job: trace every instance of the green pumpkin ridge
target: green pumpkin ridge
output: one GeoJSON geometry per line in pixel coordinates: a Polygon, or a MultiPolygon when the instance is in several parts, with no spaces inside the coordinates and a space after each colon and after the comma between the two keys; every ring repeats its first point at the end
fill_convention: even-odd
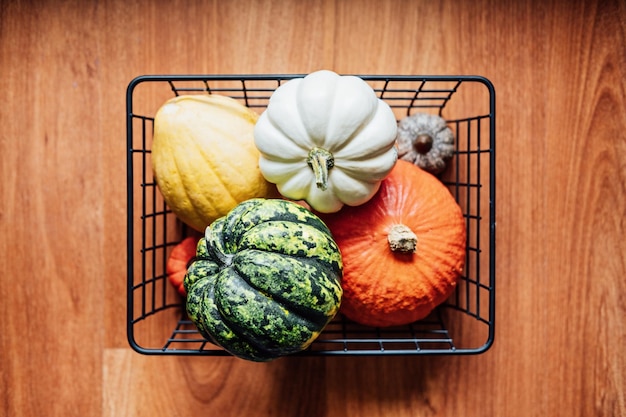
{"type": "Polygon", "coordinates": [[[341,255],[338,247],[332,238],[323,232],[304,224],[288,223],[281,221],[269,221],[256,227],[243,236],[239,243],[238,250],[257,249],[305,258],[314,258],[332,265],[336,265],[338,269],[342,269],[341,255]]]}
{"type": "Polygon", "coordinates": [[[203,237],[199,239],[196,249],[196,258],[201,259],[205,259],[209,258],[209,254],[207,245],[206,241],[207,240],[203,237]]]}
{"type": "Polygon", "coordinates": [[[225,237],[224,228],[227,219],[223,217],[212,223],[205,231],[205,240],[208,257],[222,266],[229,266],[232,260],[232,255],[236,250],[236,248],[229,248],[224,244],[225,237]]]}
{"type": "MultiPolygon", "coordinates": [[[[282,316],[269,314],[260,318],[255,325],[259,325],[260,332],[251,332],[248,323],[243,324],[239,321],[233,320],[231,316],[224,316],[223,320],[228,323],[228,328],[242,340],[248,350],[253,351],[257,357],[273,358],[301,351],[308,346],[307,342],[319,332],[303,324],[297,325],[293,325],[293,317],[289,317],[289,320],[282,316]]],[[[226,349],[232,352],[232,340],[222,345],[226,349]]]]}
{"type": "Polygon", "coordinates": [[[267,200],[260,198],[255,198],[243,202],[238,205],[229,212],[228,215],[222,218],[221,230],[225,232],[221,234],[223,248],[230,253],[237,251],[237,243],[241,235],[245,234],[250,226],[242,223],[240,219],[249,213],[258,211],[260,208],[267,200]]]}
{"type": "Polygon", "coordinates": [[[320,326],[311,322],[286,309],[266,295],[257,291],[230,269],[227,273],[220,274],[215,288],[216,304],[222,316],[223,320],[227,322],[230,328],[236,329],[244,335],[247,341],[261,344],[266,349],[270,351],[274,349],[284,350],[292,348],[299,349],[320,326]]]}
{"type": "Polygon", "coordinates": [[[260,345],[251,343],[242,336],[242,332],[230,327],[227,323],[215,302],[214,287],[215,281],[214,279],[206,285],[195,287],[194,291],[188,294],[192,301],[187,303],[187,313],[190,318],[196,325],[201,335],[211,342],[223,348],[233,355],[243,358],[255,361],[267,361],[275,358],[277,356],[260,345]]]}
{"type": "Polygon", "coordinates": [[[272,298],[276,302],[281,303],[284,307],[318,324],[326,324],[329,316],[336,314],[342,295],[342,290],[338,276],[340,272],[314,260],[304,259],[256,250],[246,250],[237,255],[233,265],[237,272],[248,284],[272,298]]]}
{"type": "Polygon", "coordinates": [[[273,222],[275,221],[296,224],[306,224],[330,236],[332,236],[330,231],[324,222],[309,210],[295,203],[289,201],[277,199],[255,199],[255,201],[249,203],[246,207],[235,211],[231,211],[228,216],[229,220],[224,228],[229,231],[227,236],[229,248],[236,246],[240,238],[252,229],[267,222],[273,222]]]}
{"type": "Polygon", "coordinates": [[[209,259],[196,259],[189,267],[183,281],[183,285],[187,293],[192,292],[193,287],[197,285],[199,281],[211,276],[218,272],[220,268],[218,264],[209,259]]]}

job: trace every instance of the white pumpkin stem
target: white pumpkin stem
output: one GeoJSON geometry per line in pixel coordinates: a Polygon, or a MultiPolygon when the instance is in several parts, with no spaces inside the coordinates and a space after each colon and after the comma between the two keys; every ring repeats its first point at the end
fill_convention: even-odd
{"type": "Polygon", "coordinates": [[[417,237],[413,231],[408,227],[402,224],[397,224],[392,226],[387,236],[390,249],[394,252],[409,253],[413,253],[416,251],[417,237]]]}
{"type": "Polygon", "coordinates": [[[328,151],[324,149],[315,147],[308,153],[307,163],[312,169],[314,173],[317,187],[323,190],[326,190],[328,186],[328,175],[329,171],[334,165],[334,159],[332,154],[328,151]]]}

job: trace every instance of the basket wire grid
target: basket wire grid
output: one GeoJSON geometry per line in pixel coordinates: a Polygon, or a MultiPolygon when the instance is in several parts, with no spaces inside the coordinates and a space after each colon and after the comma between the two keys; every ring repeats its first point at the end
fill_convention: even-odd
{"type": "MultiPolygon", "coordinates": [[[[390,328],[373,328],[357,324],[338,314],[308,349],[295,355],[385,355],[476,354],[485,352],[493,343],[495,326],[495,90],[488,79],[477,76],[396,76],[358,75],[370,84],[378,96],[389,104],[398,119],[419,112],[428,112],[444,117],[455,135],[456,152],[446,172],[441,178],[462,208],[466,222],[467,235],[465,267],[458,286],[452,296],[427,318],[409,325],[390,328]]],[[[179,221],[164,202],[152,175],[150,156],[154,114],[167,98],[185,94],[218,94],[232,97],[260,113],[264,110],[274,90],[284,82],[303,75],[222,75],[140,76],[131,81],[127,89],[127,163],[128,221],[127,334],[129,343],[134,350],[144,354],[226,356],[230,354],[203,338],[185,314],[184,301],[167,281],[165,266],[170,250],[192,231],[179,221]],[[138,90],[147,90],[140,100],[138,90]]]]}

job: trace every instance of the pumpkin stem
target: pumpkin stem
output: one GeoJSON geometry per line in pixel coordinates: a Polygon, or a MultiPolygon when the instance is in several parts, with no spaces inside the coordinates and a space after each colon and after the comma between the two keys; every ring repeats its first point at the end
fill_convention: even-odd
{"type": "Polygon", "coordinates": [[[328,151],[321,148],[315,147],[308,153],[307,163],[312,169],[314,173],[317,187],[323,190],[326,190],[328,186],[328,175],[329,171],[334,165],[334,159],[332,154],[328,151]]]}
{"type": "Polygon", "coordinates": [[[415,138],[414,143],[414,147],[417,152],[421,154],[427,154],[431,150],[433,143],[433,139],[430,135],[426,134],[420,134],[415,138]]]}
{"type": "Polygon", "coordinates": [[[408,227],[402,224],[396,224],[390,229],[387,237],[390,249],[394,252],[409,253],[413,253],[416,251],[417,237],[413,231],[408,227]]]}

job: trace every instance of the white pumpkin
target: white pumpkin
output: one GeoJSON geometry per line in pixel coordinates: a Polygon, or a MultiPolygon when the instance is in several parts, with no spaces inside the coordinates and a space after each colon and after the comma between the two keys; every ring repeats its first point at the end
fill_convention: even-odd
{"type": "Polygon", "coordinates": [[[372,198],[397,161],[397,152],[394,146],[397,132],[397,122],[390,106],[377,97],[372,87],[357,76],[341,76],[331,71],[321,70],[310,74],[303,78],[292,79],[278,87],[271,96],[267,108],[260,117],[254,129],[255,144],[260,152],[259,168],[266,180],[277,185],[279,192],[289,199],[306,201],[313,209],[323,213],[337,212],[344,204],[354,206],[363,204],[372,198]]]}

